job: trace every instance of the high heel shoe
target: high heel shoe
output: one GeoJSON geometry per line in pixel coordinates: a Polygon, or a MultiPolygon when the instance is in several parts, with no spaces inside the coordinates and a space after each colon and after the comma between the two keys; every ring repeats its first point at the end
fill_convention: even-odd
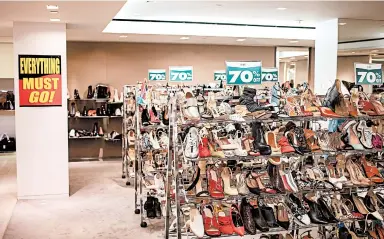
{"type": "Polygon", "coordinates": [[[367,193],[363,200],[366,207],[370,214],[377,219],[382,221],[383,219],[383,218],[379,212],[379,208],[377,202],[378,201],[375,194],[374,193],[372,187],[367,193]]]}
{"type": "Polygon", "coordinates": [[[269,131],[265,133],[265,138],[267,142],[267,144],[271,146],[272,154],[280,154],[281,152],[280,148],[277,143],[276,139],[276,135],[274,131],[269,131]]]}
{"type": "Polygon", "coordinates": [[[241,202],[240,209],[241,216],[243,220],[244,224],[245,231],[249,234],[254,235],[256,234],[256,227],[255,222],[252,215],[252,207],[249,203],[245,197],[244,197],[241,202]]]}
{"type": "Polygon", "coordinates": [[[209,205],[204,205],[202,209],[202,215],[204,224],[204,228],[205,234],[212,237],[213,236],[220,236],[221,234],[219,229],[219,225],[217,219],[218,218],[214,216],[214,210],[212,206],[212,205],[207,204],[209,205]]]}
{"type": "Polygon", "coordinates": [[[246,175],[243,174],[245,173],[238,173],[237,175],[236,173],[237,187],[238,193],[241,195],[247,195],[249,194],[249,190],[246,184],[246,175]]]}
{"type": "Polygon", "coordinates": [[[209,166],[207,169],[208,186],[208,190],[211,197],[216,199],[220,199],[224,198],[224,192],[222,183],[222,179],[219,177],[218,176],[216,168],[212,166],[209,166]]]}
{"type": "Polygon", "coordinates": [[[340,189],[342,189],[342,184],[339,179],[338,177],[337,179],[335,168],[329,163],[328,162],[327,168],[328,178],[329,182],[333,184],[336,187],[340,189]]]}
{"type": "Polygon", "coordinates": [[[258,187],[262,193],[263,192],[272,194],[276,194],[277,193],[276,190],[273,189],[268,187],[265,187],[261,179],[261,177],[268,177],[268,181],[270,181],[267,173],[261,174],[257,174],[253,172],[251,174],[254,179],[256,180],[258,187]]]}
{"type": "Polygon", "coordinates": [[[348,132],[348,139],[349,145],[350,145],[356,150],[364,150],[364,148],[360,141],[358,137],[358,133],[356,127],[357,127],[357,123],[355,123],[350,125],[347,132],[348,132]]]}
{"type": "Polygon", "coordinates": [[[289,217],[288,216],[288,212],[284,204],[280,203],[276,206],[277,208],[277,223],[278,225],[286,230],[288,230],[290,225],[289,217]]]}
{"type": "Polygon", "coordinates": [[[246,180],[246,184],[250,192],[254,194],[259,195],[260,193],[260,189],[258,187],[257,181],[250,175],[252,174],[248,174],[246,180]]]}
{"type": "Polygon", "coordinates": [[[230,183],[231,181],[232,176],[232,172],[230,168],[228,167],[224,167],[221,172],[221,176],[223,181],[224,187],[224,192],[225,194],[233,196],[238,195],[238,191],[236,187],[231,187],[230,183]]]}
{"type": "Polygon", "coordinates": [[[371,184],[366,181],[370,181],[366,178],[365,179],[367,180],[365,180],[362,178],[359,179],[359,176],[362,177],[364,176],[360,175],[358,176],[359,169],[355,167],[355,166],[351,159],[349,159],[346,164],[346,168],[348,172],[350,177],[350,182],[351,180],[352,184],[359,186],[368,186],[371,184]]]}
{"type": "Polygon", "coordinates": [[[370,162],[366,160],[365,155],[362,155],[361,158],[362,165],[366,175],[369,179],[370,180],[375,183],[383,183],[384,180],[383,179],[377,167],[370,162]]]}

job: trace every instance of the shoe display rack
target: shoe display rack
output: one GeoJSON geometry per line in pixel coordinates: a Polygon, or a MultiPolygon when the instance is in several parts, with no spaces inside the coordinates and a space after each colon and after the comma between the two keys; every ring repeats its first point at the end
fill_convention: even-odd
{"type": "MultiPolygon", "coordinates": [[[[136,134],[137,128],[135,115],[136,111],[136,85],[125,85],[123,88],[123,110],[122,139],[122,177],[123,179],[127,178],[126,186],[131,185],[131,180],[135,178],[135,165],[137,165],[135,162],[135,148],[136,134]]],[[[138,184],[134,182],[134,186],[138,184]]]]}
{"type": "Polygon", "coordinates": [[[68,112],[69,144],[69,161],[82,161],[105,160],[121,158],[121,137],[122,121],[123,116],[122,113],[123,101],[119,99],[117,91],[115,89],[115,96],[111,99],[106,92],[107,87],[103,86],[97,86],[93,91],[91,85],[88,90],[88,94],[86,98],[81,98],[77,90],[74,93],[74,99],[68,99],[68,112]],[[101,94],[104,90],[105,92],[101,99],[101,94]],[[83,148],[87,148],[86,152],[83,148]]]}
{"type": "MultiPolygon", "coordinates": [[[[257,93],[255,89],[245,87],[239,98],[231,97],[219,101],[213,91],[203,96],[192,87],[180,89],[169,101],[170,122],[168,128],[169,143],[167,166],[167,175],[164,179],[166,200],[165,215],[165,237],[184,237],[193,238],[233,236],[257,235],[261,238],[362,238],[382,238],[384,231],[382,225],[384,209],[384,162],[381,156],[383,147],[384,108],[374,97],[348,89],[352,94],[341,101],[338,95],[341,83],[336,81],[321,103],[308,89],[299,96],[286,95],[277,88],[273,88],[270,99],[280,99],[276,103],[255,101],[257,93]]],[[[137,143],[149,142],[146,150],[152,150],[153,138],[140,136],[137,143]]],[[[155,124],[143,126],[143,116],[140,123],[141,131],[162,128],[155,124]]],[[[157,183],[144,182],[142,177],[139,181],[148,189],[157,183]]],[[[140,167],[146,168],[146,160],[141,160],[140,167]]]]}
{"type": "Polygon", "coordinates": [[[170,133],[171,135],[170,120],[168,113],[170,108],[169,101],[169,94],[175,89],[165,86],[150,86],[145,83],[136,85],[136,100],[134,125],[136,129],[135,148],[135,160],[138,164],[134,166],[135,178],[134,182],[135,194],[135,214],[141,214],[140,227],[147,227],[147,220],[158,219],[164,219],[167,210],[165,210],[167,203],[165,193],[166,183],[166,178],[171,177],[168,172],[171,165],[169,154],[172,150],[170,148],[170,133]]]}

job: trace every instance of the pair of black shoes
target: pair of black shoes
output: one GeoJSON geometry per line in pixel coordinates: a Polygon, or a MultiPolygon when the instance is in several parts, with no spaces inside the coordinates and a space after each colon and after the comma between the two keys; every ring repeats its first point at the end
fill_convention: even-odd
{"type": "Polygon", "coordinates": [[[241,204],[240,208],[241,214],[246,232],[252,235],[256,235],[256,228],[262,232],[268,232],[270,228],[275,228],[279,227],[275,217],[273,208],[266,206],[259,205],[257,206],[250,204],[246,198],[243,198],[241,204]]]}
{"type": "Polygon", "coordinates": [[[255,140],[253,142],[253,149],[256,151],[260,152],[261,155],[270,155],[272,152],[271,148],[267,143],[264,136],[264,131],[260,122],[255,122],[251,124],[252,128],[252,133],[255,140]]]}
{"type": "Polygon", "coordinates": [[[97,108],[96,113],[97,116],[107,116],[107,112],[104,105],[103,105],[99,108],[97,108]]]}
{"type": "Polygon", "coordinates": [[[161,206],[159,200],[156,198],[148,195],[147,200],[144,205],[144,209],[146,210],[147,216],[148,218],[152,219],[156,218],[160,219],[162,215],[161,210],[161,206]]]}

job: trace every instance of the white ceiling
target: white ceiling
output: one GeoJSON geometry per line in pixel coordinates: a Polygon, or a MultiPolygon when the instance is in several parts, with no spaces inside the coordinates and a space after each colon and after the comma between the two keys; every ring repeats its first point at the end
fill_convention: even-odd
{"type": "MultiPolygon", "coordinates": [[[[235,37],[191,36],[189,40],[184,41],[180,40],[181,35],[147,34],[127,34],[127,38],[120,38],[118,34],[101,33],[113,18],[162,20],[211,22],[295,26],[303,26],[314,27],[318,22],[334,18],[350,18],[384,20],[382,12],[384,8],[384,2],[379,1],[373,2],[355,1],[351,2],[337,1],[236,1],[232,0],[226,1],[205,1],[181,0],[177,1],[161,0],[131,0],[127,1],[120,1],[34,1],[22,2],[16,1],[0,2],[0,41],[12,41],[12,21],[49,22],[50,17],[59,17],[61,21],[67,23],[67,37],[69,41],[109,41],[132,42],[151,42],[170,43],[244,45],[269,45],[292,46],[314,46],[314,40],[301,40],[297,43],[291,43],[287,40],[277,39],[262,39],[248,38],[242,42],[237,42],[235,37]],[[46,4],[54,4],[60,7],[58,16],[51,14],[46,10],[46,4]],[[284,11],[277,10],[278,7],[286,7],[284,11]]],[[[345,35],[347,39],[358,38],[362,35],[371,34],[374,29],[381,29],[376,25],[367,33],[359,28],[368,29],[364,24],[356,28],[350,28],[347,24],[340,34],[345,35]]]]}

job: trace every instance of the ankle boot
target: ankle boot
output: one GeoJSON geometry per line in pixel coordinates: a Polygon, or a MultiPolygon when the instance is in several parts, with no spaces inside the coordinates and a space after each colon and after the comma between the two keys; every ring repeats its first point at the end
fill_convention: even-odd
{"type": "Polygon", "coordinates": [[[264,132],[262,128],[262,126],[260,122],[254,122],[256,123],[252,123],[252,130],[253,136],[255,140],[253,142],[253,146],[255,150],[260,152],[261,155],[270,155],[271,153],[271,148],[266,142],[264,136],[264,132]]]}
{"type": "Polygon", "coordinates": [[[148,195],[147,200],[144,204],[144,208],[146,211],[147,217],[151,219],[157,218],[156,217],[156,212],[154,202],[156,201],[154,200],[155,198],[151,196],[149,196],[148,195]]]}
{"type": "Polygon", "coordinates": [[[244,94],[240,97],[239,101],[241,105],[245,105],[246,106],[248,111],[251,112],[253,112],[263,110],[269,110],[272,108],[273,111],[273,107],[260,107],[254,100],[255,95],[256,97],[256,89],[245,87],[243,93],[244,94]]]}
{"type": "Polygon", "coordinates": [[[97,108],[96,113],[97,116],[101,116],[101,112],[100,108],[97,108]]]}
{"type": "Polygon", "coordinates": [[[76,100],[80,100],[80,96],[78,91],[76,88],[74,91],[74,99],[76,100]]]}
{"type": "Polygon", "coordinates": [[[86,108],[86,106],[84,106],[83,109],[82,116],[88,116],[88,112],[86,108]]]}
{"type": "Polygon", "coordinates": [[[92,86],[90,85],[88,86],[87,99],[92,99],[93,97],[93,93],[92,86]]]}

